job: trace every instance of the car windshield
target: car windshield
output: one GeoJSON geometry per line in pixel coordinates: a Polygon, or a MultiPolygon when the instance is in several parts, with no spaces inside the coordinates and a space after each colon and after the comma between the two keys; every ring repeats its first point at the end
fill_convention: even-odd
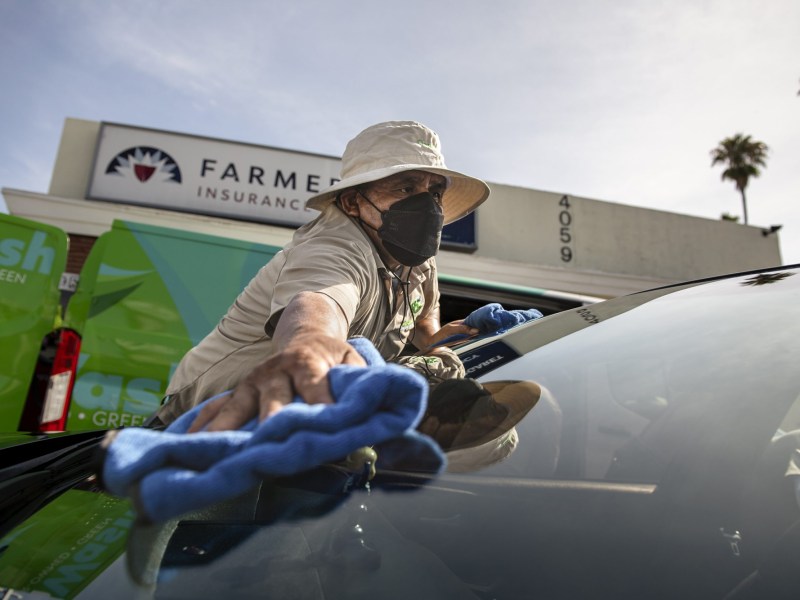
{"type": "Polygon", "coordinates": [[[788,411],[800,392],[800,341],[795,325],[800,317],[797,300],[800,283],[789,271],[718,281],[697,287],[689,286],[643,293],[549,317],[497,342],[523,355],[483,376],[480,381],[527,380],[540,384],[545,392],[537,405],[517,428],[519,446],[507,459],[482,473],[520,477],[649,482],[657,482],[676,453],[692,453],[704,448],[728,449],[730,460],[742,444],[726,443],[720,436],[736,439],[761,439],[765,443],[777,435],[800,427],[796,410],[788,411]]]}

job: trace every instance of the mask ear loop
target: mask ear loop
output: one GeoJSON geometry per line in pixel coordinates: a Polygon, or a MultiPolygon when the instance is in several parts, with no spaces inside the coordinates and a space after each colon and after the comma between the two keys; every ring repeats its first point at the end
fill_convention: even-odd
{"type": "MultiPolygon", "coordinates": [[[[392,275],[403,288],[404,298],[404,313],[403,320],[404,322],[408,311],[411,312],[412,318],[412,330],[406,343],[413,343],[416,331],[416,320],[413,314],[413,310],[411,306],[409,295],[410,279],[410,275],[412,268],[407,266],[408,270],[405,281],[392,271],[392,275]]],[[[420,364],[431,380],[435,375],[425,360],[422,360],[420,364]]]]}
{"type": "MultiPolygon", "coordinates": [[[[382,211],[362,192],[360,188],[354,186],[353,190],[359,195],[366,200],[381,216],[384,211],[382,211]]],[[[335,198],[335,203],[343,212],[347,213],[341,199],[342,192],[346,190],[341,190],[343,191],[338,192],[335,198]]],[[[375,228],[365,222],[359,217],[357,217],[358,220],[374,230],[375,228]]]]}
{"type": "MultiPolygon", "coordinates": [[[[357,187],[353,188],[357,194],[366,199],[369,204],[383,217],[383,212],[357,187]]],[[[379,228],[375,228],[370,224],[365,221],[359,216],[357,217],[350,217],[355,219],[364,226],[365,226],[379,233],[379,228]]],[[[340,201],[341,192],[337,197],[337,201],[339,201],[339,206],[347,215],[347,211],[344,208],[340,201]]]]}
{"type": "Polygon", "coordinates": [[[382,211],[373,203],[369,197],[368,197],[362,192],[360,188],[356,187],[355,189],[357,193],[358,194],[368,202],[379,214],[383,215],[384,211],[382,211]]]}

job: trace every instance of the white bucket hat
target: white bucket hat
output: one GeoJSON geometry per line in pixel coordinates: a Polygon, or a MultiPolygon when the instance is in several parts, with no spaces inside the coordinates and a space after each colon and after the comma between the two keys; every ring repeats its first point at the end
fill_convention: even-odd
{"type": "Polygon", "coordinates": [[[446,168],[441,151],[438,135],[422,124],[411,121],[392,121],[377,124],[365,129],[348,143],[342,158],[341,180],[308,200],[306,207],[322,211],[342,190],[378,180],[404,171],[419,170],[447,176],[449,182],[443,198],[444,225],[450,223],[468,214],[488,198],[490,191],[486,183],[480,180],[446,168]]]}

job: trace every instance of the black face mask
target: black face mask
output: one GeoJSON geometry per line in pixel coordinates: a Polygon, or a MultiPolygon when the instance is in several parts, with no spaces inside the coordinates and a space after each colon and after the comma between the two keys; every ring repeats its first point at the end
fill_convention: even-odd
{"type": "MultiPolygon", "coordinates": [[[[443,223],[443,212],[433,195],[428,192],[423,192],[401,200],[393,204],[389,209],[382,211],[362,193],[358,192],[381,214],[382,226],[376,230],[386,250],[392,257],[403,265],[411,267],[419,265],[438,253],[443,223]]],[[[362,220],[365,225],[373,228],[362,220]]]]}

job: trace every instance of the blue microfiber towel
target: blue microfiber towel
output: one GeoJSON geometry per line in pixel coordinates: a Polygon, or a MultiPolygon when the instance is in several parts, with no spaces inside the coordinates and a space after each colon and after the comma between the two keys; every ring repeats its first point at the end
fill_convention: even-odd
{"type": "MultiPolygon", "coordinates": [[[[544,315],[536,309],[516,310],[507,311],[498,303],[492,303],[475,310],[462,321],[464,325],[478,329],[480,337],[501,334],[511,328],[531,320],[538,319],[544,315]]],[[[454,334],[435,343],[426,350],[439,346],[450,345],[463,341],[476,339],[476,335],[460,334],[454,334]]]]}
{"type": "Polygon", "coordinates": [[[505,310],[501,304],[497,303],[490,303],[472,312],[464,321],[464,325],[478,329],[481,334],[496,334],[501,333],[511,328],[531,320],[537,319],[543,316],[541,312],[535,309],[519,310],[505,310]]]}
{"type": "Polygon", "coordinates": [[[299,398],[276,414],[260,423],[254,419],[237,431],[186,433],[201,407],[196,407],[183,415],[162,432],[139,428],[129,428],[119,431],[107,449],[101,472],[105,488],[113,494],[132,497],[142,520],[160,521],[237,496],[253,487],[266,477],[298,474],[323,464],[339,460],[362,446],[374,446],[378,454],[378,469],[407,469],[438,473],[444,468],[445,458],[435,441],[413,430],[426,410],[428,386],[424,378],[414,371],[397,365],[385,364],[374,346],[363,337],[349,341],[369,363],[367,367],[340,365],[330,369],[328,380],[335,403],[328,405],[308,405],[299,398]]]}

